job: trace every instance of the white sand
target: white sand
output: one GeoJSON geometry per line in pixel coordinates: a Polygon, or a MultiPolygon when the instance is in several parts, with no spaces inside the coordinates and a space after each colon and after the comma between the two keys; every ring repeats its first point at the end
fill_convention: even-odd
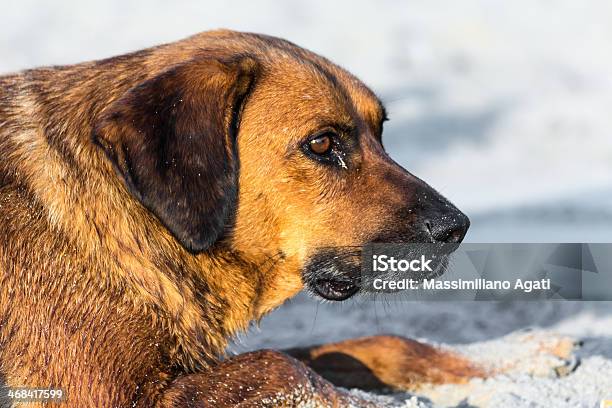
{"type": "Polygon", "coordinates": [[[234,347],[235,352],[264,347],[285,347],[328,341],[368,334],[392,333],[417,338],[457,350],[475,360],[498,366],[511,363],[517,367],[511,372],[485,380],[474,380],[469,385],[437,387],[423,395],[397,394],[376,399],[382,406],[403,406],[514,407],[594,407],[601,399],[612,398],[612,308],[609,303],[568,302],[564,303],[494,303],[490,302],[400,303],[389,306],[383,311],[380,305],[369,303],[346,305],[319,305],[305,296],[301,296],[264,320],[259,328],[242,340],[242,344],[234,347]],[[575,353],[579,365],[567,375],[558,377],[551,368],[563,366],[564,362],[544,353],[538,354],[527,344],[517,343],[517,338],[525,335],[526,328],[536,326],[538,335],[544,338],[553,338],[559,334],[569,336],[584,343],[575,353]],[[432,395],[436,396],[437,405],[431,402],[432,395]]]}

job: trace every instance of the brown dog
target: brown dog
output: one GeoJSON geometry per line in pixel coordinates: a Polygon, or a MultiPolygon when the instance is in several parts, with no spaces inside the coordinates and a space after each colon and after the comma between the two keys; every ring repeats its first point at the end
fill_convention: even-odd
{"type": "MultiPolygon", "coordinates": [[[[185,40],[105,60],[69,66],[35,69],[0,77],[0,385],[65,389],[69,407],[292,405],[307,401],[326,406],[347,404],[351,399],[297,360],[279,352],[259,351],[219,362],[229,338],[307,286],[313,293],[330,300],[344,300],[360,290],[349,255],[362,245],[376,241],[461,241],[469,225],[468,219],[429,186],[392,162],[380,143],[385,111],[376,96],[353,76],[323,58],[278,38],[215,30],[185,40]]],[[[481,372],[459,358],[409,340],[384,336],[292,351],[295,356],[338,384],[413,388],[424,382],[458,381],[481,372]]]]}

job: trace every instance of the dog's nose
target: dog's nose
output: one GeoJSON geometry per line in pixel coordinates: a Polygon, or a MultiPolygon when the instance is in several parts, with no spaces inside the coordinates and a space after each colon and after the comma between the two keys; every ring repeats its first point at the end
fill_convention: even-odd
{"type": "Polygon", "coordinates": [[[434,218],[430,218],[425,221],[425,224],[430,235],[435,242],[456,243],[460,243],[465,236],[470,225],[469,217],[457,210],[455,210],[445,214],[434,218]]]}

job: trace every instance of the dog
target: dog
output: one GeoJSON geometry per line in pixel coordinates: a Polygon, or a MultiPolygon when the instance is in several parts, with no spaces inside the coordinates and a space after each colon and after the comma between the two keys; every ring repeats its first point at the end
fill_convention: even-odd
{"type": "Polygon", "coordinates": [[[361,291],[352,258],[364,244],[375,242],[461,242],[469,226],[469,219],[438,192],[394,162],[384,150],[381,137],[386,116],[382,102],[357,78],[324,58],[284,40],[263,35],[222,30],[201,33],[187,39],[104,60],[27,70],[0,78],[0,380],[5,390],[22,387],[62,389],[66,407],[296,406],[304,403],[319,406],[373,405],[333,386],[387,387],[413,390],[423,383],[461,382],[484,372],[464,358],[402,337],[376,336],[284,352],[264,350],[223,358],[228,340],[305,288],[315,295],[334,302],[346,299],[361,291]]]}

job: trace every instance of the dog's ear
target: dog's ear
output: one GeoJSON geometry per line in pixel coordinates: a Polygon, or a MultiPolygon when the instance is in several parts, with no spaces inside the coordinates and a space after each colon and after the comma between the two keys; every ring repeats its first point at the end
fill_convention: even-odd
{"type": "Polygon", "coordinates": [[[228,62],[215,59],[198,59],[175,67],[134,87],[105,110],[100,121],[94,126],[94,142],[101,146],[132,194],[164,224],[185,248],[192,252],[203,251],[220,238],[234,213],[237,199],[238,159],[236,149],[236,138],[243,105],[254,83],[259,66],[253,58],[245,56],[228,62]]]}

